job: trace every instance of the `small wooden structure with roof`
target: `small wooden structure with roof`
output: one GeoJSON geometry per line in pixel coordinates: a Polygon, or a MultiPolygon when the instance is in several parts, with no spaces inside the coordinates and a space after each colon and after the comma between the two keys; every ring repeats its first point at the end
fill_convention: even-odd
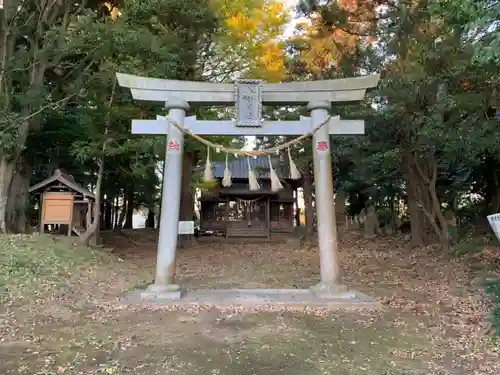
{"type": "Polygon", "coordinates": [[[95,195],[87,189],[76,182],[72,176],[68,174],[63,170],[57,169],[52,176],[32,186],[29,190],[30,193],[40,194],[40,217],[39,222],[40,232],[43,233],[45,229],[45,225],[68,225],[67,235],[70,236],[73,232],[79,236],[91,226],[93,207],[95,200],[95,195]]]}
{"type": "Polygon", "coordinates": [[[283,189],[277,192],[271,191],[269,158],[259,157],[254,159],[238,158],[228,164],[232,179],[232,185],[224,188],[221,183],[224,173],[225,163],[212,162],[213,174],[218,183],[215,188],[203,191],[199,199],[201,204],[200,215],[200,231],[205,232],[221,232],[227,237],[268,237],[274,233],[293,233],[295,224],[294,206],[298,207],[296,189],[301,186],[302,182],[287,178],[289,169],[278,160],[273,165],[284,187],[283,189]],[[262,188],[256,191],[250,191],[248,184],[248,161],[256,174],[262,188]]]}

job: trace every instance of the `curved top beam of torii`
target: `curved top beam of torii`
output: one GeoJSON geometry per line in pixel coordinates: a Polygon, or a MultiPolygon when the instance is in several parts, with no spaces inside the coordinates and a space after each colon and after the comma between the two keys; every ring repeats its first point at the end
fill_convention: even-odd
{"type": "MultiPolygon", "coordinates": [[[[339,103],[363,100],[367,89],[376,87],[380,78],[379,74],[375,75],[329,80],[305,81],[281,83],[264,83],[262,89],[262,104],[282,105],[289,104],[300,105],[320,100],[339,103]]],[[[193,104],[212,105],[230,105],[236,102],[234,84],[226,84],[191,81],[170,80],[144,77],[133,75],[118,73],[116,75],[120,86],[130,88],[133,98],[137,100],[160,102],[166,102],[174,97],[193,104]]]]}

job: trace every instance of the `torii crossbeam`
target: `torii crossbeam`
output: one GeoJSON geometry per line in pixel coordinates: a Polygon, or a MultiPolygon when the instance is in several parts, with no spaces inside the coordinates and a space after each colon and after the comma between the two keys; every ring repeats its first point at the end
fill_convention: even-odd
{"type": "MultiPolygon", "coordinates": [[[[147,101],[164,102],[170,118],[183,127],[198,135],[256,136],[301,135],[309,132],[328,118],[332,101],[337,104],[363,100],[367,89],[377,86],[379,75],[333,80],[268,84],[255,81],[245,81],[235,85],[188,81],[178,81],[117,74],[119,84],[130,89],[134,99],[147,101]],[[238,110],[238,121],[209,121],[197,120],[196,116],[185,117],[191,105],[231,105],[236,103],[238,110]],[[301,117],[296,121],[261,121],[261,104],[278,105],[307,105],[312,117],[301,117]]],[[[164,171],[156,273],[155,281],[144,295],[148,298],[181,298],[181,287],[174,282],[180,200],[184,135],[177,127],[170,124],[165,117],[157,116],[157,120],[132,120],[132,134],[167,135],[167,144],[177,147],[167,147],[164,171]]],[[[339,283],[340,269],[338,256],[330,146],[329,141],[330,135],[355,135],[364,134],[364,120],[341,120],[337,115],[313,134],[313,152],[316,207],[320,256],[321,282],[312,289],[320,298],[336,298],[346,289],[339,283]]]]}
{"type": "MultiPolygon", "coordinates": [[[[197,120],[195,116],[185,117],[184,128],[189,130],[195,134],[202,136],[213,135],[238,136],[244,135],[247,136],[284,136],[301,135],[307,133],[312,130],[310,117],[300,116],[300,120],[296,121],[264,121],[261,127],[255,127],[241,128],[235,127],[234,121],[219,121],[197,120]]],[[[331,118],[327,127],[330,135],[357,135],[364,134],[364,120],[340,120],[340,116],[336,116],[331,118]]],[[[164,116],[157,116],[157,120],[132,120],[132,134],[140,134],[163,135],[168,134],[169,123],[164,116]]]]}

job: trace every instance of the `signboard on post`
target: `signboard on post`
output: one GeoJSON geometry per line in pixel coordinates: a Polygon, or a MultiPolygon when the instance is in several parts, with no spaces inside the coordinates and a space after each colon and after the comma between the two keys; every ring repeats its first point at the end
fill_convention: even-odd
{"type": "Polygon", "coordinates": [[[494,214],[487,216],[488,221],[496,236],[499,241],[500,241],[500,213],[496,213],[498,214],[494,214]]]}
{"type": "Polygon", "coordinates": [[[194,221],[179,221],[178,230],[178,234],[181,235],[190,235],[194,234],[194,221]]]}
{"type": "Polygon", "coordinates": [[[262,102],[262,93],[263,81],[259,80],[235,80],[235,87],[236,109],[237,112],[236,126],[243,127],[261,127],[262,102]]]}

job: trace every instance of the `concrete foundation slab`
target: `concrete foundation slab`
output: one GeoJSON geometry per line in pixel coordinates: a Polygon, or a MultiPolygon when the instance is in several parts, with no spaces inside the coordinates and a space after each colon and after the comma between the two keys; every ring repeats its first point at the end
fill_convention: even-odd
{"type": "Polygon", "coordinates": [[[240,306],[250,308],[262,306],[303,307],[310,307],[332,309],[345,309],[376,308],[376,299],[356,291],[343,292],[336,295],[329,294],[328,298],[320,298],[310,289],[208,289],[206,290],[196,290],[188,291],[182,294],[177,298],[161,293],[157,293],[152,296],[147,294],[147,291],[137,291],[127,295],[123,298],[121,302],[127,304],[174,304],[178,306],[201,305],[214,305],[220,307],[240,306]]]}

